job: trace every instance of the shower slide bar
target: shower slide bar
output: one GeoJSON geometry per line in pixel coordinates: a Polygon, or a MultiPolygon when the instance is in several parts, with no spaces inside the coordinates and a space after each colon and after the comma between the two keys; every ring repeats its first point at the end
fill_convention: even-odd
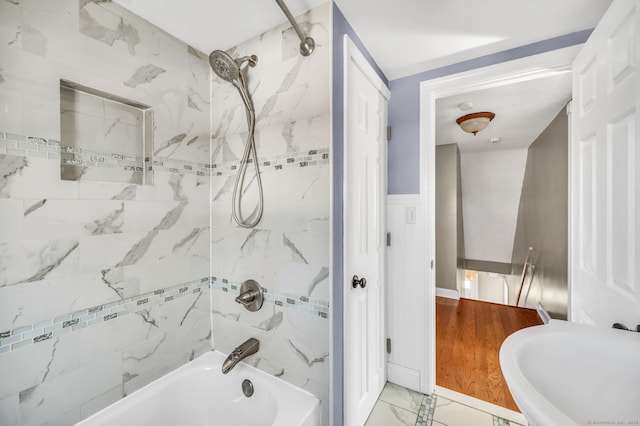
{"type": "Polygon", "coordinates": [[[315,43],[314,39],[306,35],[301,29],[297,23],[286,5],[283,0],[275,0],[285,15],[292,25],[297,34],[300,39],[300,52],[302,56],[309,56],[313,51],[315,47],[315,43]]]}

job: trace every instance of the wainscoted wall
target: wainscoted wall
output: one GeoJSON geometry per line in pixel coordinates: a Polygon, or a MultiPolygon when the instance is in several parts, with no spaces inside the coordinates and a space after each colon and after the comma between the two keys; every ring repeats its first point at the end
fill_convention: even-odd
{"type": "MultiPolygon", "coordinates": [[[[232,219],[231,208],[235,175],[244,149],[247,127],[244,106],[236,88],[215,76],[212,81],[212,169],[211,218],[213,339],[216,350],[228,353],[251,336],[261,341],[260,351],[248,361],[257,367],[319,396],[323,404],[325,424],[328,424],[329,386],[329,311],[330,289],[329,283],[330,151],[329,97],[330,85],[329,3],[325,3],[298,17],[301,27],[316,40],[316,49],[310,57],[302,57],[298,51],[299,40],[290,25],[284,24],[229,50],[233,56],[258,55],[257,67],[248,69],[248,84],[257,115],[256,142],[264,193],[264,213],[261,222],[253,229],[240,228],[232,219]],[[255,278],[267,291],[267,301],[259,312],[250,312],[234,301],[241,281],[255,278]]],[[[245,211],[253,211],[257,202],[252,162],[246,177],[249,188],[243,197],[245,211]]]]}
{"type": "MultiPolygon", "coordinates": [[[[0,244],[0,425],[72,424],[115,401],[210,348],[209,269],[209,70],[207,57],[110,2],[33,0],[0,2],[0,244]],[[105,143],[102,151],[72,151],[61,133],[60,83],[63,79],[129,99],[154,108],[153,149],[144,171],[154,184],[106,183],[85,180],[105,165],[133,175],[141,169],[129,169],[117,144],[105,143]],[[62,164],[74,167],[77,181],[61,180],[62,164]]],[[[96,138],[121,132],[125,117],[115,116],[96,131],[96,138]]]]}
{"type": "Polygon", "coordinates": [[[419,336],[406,324],[412,324],[422,319],[425,306],[425,300],[423,280],[424,271],[429,268],[421,241],[424,237],[424,215],[420,208],[420,197],[416,194],[388,195],[387,230],[391,235],[391,244],[387,249],[387,333],[391,341],[391,351],[387,360],[387,372],[389,381],[417,391],[420,391],[420,371],[423,367],[425,354],[423,350],[423,336],[419,336]],[[415,223],[406,223],[407,209],[415,209],[415,223]]]}

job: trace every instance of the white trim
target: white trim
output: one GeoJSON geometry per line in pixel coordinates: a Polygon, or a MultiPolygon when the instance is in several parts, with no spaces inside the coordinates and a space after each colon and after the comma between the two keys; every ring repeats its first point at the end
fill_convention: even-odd
{"type": "MultiPolygon", "coordinates": [[[[336,366],[334,362],[334,358],[336,349],[334,340],[337,327],[342,327],[335,315],[334,306],[335,295],[334,288],[334,230],[336,219],[333,214],[335,189],[334,186],[334,149],[333,142],[334,119],[332,111],[333,107],[333,93],[334,81],[333,64],[334,58],[330,53],[328,71],[330,80],[328,89],[329,95],[329,133],[330,137],[329,144],[329,171],[330,175],[329,198],[329,296],[330,303],[329,310],[330,319],[329,338],[329,350],[331,355],[329,357],[329,389],[328,402],[329,424],[336,424],[335,419],[335,389],[334,374],[336,366]]],[[[333,28],[333,8],[335,5],[331,1],[329,9],[329,28],[333,28]]],[[[334,31],[329,31],[329,45],[333,47],[333,41],[334,31]]],[[[320,419],[326,421],[328,419],[320,419]]]]}
{"type": "Polygon", "coordinates": [[[387,363],[387,380],[392,383],[402,386],[411,390],[415,390],[419,389],[420,377],[419,371],[396,364],[392,363],[387,363]]]}
{"type": "Polygon", "coordinates": [[[418,205],[420,201],[420,194],[388,194],[387,197],[387,205],[418,205]]]}
{"type": "MultiPolygon", "coordinates": [[[[346,33],[344,36],[344,51],[345,77],[349,58],[353,58],[353,62],[364,75],[383,96],[388,101],[390,97],[391,93],[389,89],[374,70],[367,60],[346,33]]],[[[345,82],[345,89],[344,93],[346,93],[346,79],[345,82]]]]}
{"type": "MultiPolygon", "coordinates": [[[[353,63],[371,84],[385,98],[385,113],[388,125],[388,103],[391,93],[389,89],[375,71],[371,65],[346,33],[343,37],[343,151],[343,209],[342,216],[344,227],[349,216],[346,199],[347,189],[347,174],[344,170],[348,167],[347,160],[347,150],[348,96],[349,85],[348,80],[350,63],[353,63]]],[[[381,342],[386,340],[386,290],[387,284],[386,251],[385,249],[380,272],[382,291],[381,310],[380,315],[382,315],[381,342]]],[[[347,291],[349,290],[350,280],[347,276],[347,261],[348,253],[344,249],[343,258],[344,275],[341,279],[343,290],[343,315],[342,319],[343,337],[347,336],[346,330],[347,324],[347,291]]],[[[382,210],[380,214],[380,219],[385,228],[383,236],[386,233],[386,224],[387,218],[386,214],[388,183],[388,172],[386,167],[382,167],[383,178],[382,210]]],[[[343,386],[343,421],[347,422],[347,397],[346,386],[343,386]]],[[[343,361],[343,384],[348,380],[348,371],[346,371],[346,361],[343,361]]],[[[385,144],[382,161],[385,165],[388,161],[388,152],[385,144]]],[[[383,368],[383,384],[387,379],[387,370],[383,368]]],[[[346,233],[343,229],[342,246],[346,247],[345,237],[346,233]]],[[[343,344],[343,360],[346,360],[346,344],[343,344]]],[[[386,351],[383,365],[387,365],[386,351]]]]}
{"type": "Polygon", "coordinates": [[[442,387],[436,385],[435,393],[437,396],[445,398],[467,406],[502,418],[519,424],[526,425],[527,423],[523,414],[482,400],[442,387]]]}
{"type": "MultiPolygon", "coordinates": [[[[582,46],[578,45],[552,51],[436,79],[423,81],[420,85],[420,185],[421,210],[425,213],[426,222],[424,238],[427,264],[435,257],[435,192],[434,188],[435,176],[435,107],[436,99],[440,98],[554,75],[571,71],[573,59],[582,46]]],[[[425,269],[423,278],[426,306],[424,316],[414,326],[426,328],[416,332],[424,338],[421,345],[425,361],[421,369],[421,392],[430,394],[435,388],[435,278],[433,269],[425,269]]]]}
{"type": "Polygon", "coordinates": [[[436,287],[435,290],[435,295],[439,297],[442,297],[452,299],[459,300],[460,298],[458,290],[454,290],[445,288],[436,287]]]}
{"type": "MultiPolygon", "coordinates": [[[[573,172],[571,162],[571,153],[573,141],[572,138],[573,131],[572,130],[573,121],[572,117],[573,109],[573,99],[567,105],[566,109],[568,117],[568,139],[569,143],[568,147],[567,170],[567,176],[569,177],[567,181],[567,192],[569,201],[567,204],[567,238],[567,254],[572,253],[572,215],[573,209],[571,200],[573,200],[572,180],[573,172]]],[[[572,293],[572,261],[570,256],[568,256],[567,274],[568,294],[567,293],[568,298],[567,305],[568,305],[567,316],[567,321],[573,321],[575,311],[574,300],[572,293]]]]}

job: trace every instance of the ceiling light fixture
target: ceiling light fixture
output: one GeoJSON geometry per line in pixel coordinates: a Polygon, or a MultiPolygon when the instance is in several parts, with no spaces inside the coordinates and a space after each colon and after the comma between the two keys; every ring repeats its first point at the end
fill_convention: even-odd
{"type": "Polygon", "coordinates": [[[474,136],[480,131],[486,128],[489,123],[495,116],[495,114],[491,112],[479,112],[468,114],[458,118],[456,121],[458,125],[462,128],[462,130],[468,133],[472,133],[474,136]]]}

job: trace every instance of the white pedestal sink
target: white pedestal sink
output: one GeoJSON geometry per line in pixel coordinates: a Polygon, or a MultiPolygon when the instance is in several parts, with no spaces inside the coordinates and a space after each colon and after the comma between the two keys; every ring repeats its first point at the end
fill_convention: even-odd
{"type": "Polygon", "coordinates": [[[596,425],[640,425],[640,333],[553,320],[546,325],[527,328],[514,333],[505,340],[500,351],[500,365],[515,402],[531,425],[543,426],[596,425]]]}

